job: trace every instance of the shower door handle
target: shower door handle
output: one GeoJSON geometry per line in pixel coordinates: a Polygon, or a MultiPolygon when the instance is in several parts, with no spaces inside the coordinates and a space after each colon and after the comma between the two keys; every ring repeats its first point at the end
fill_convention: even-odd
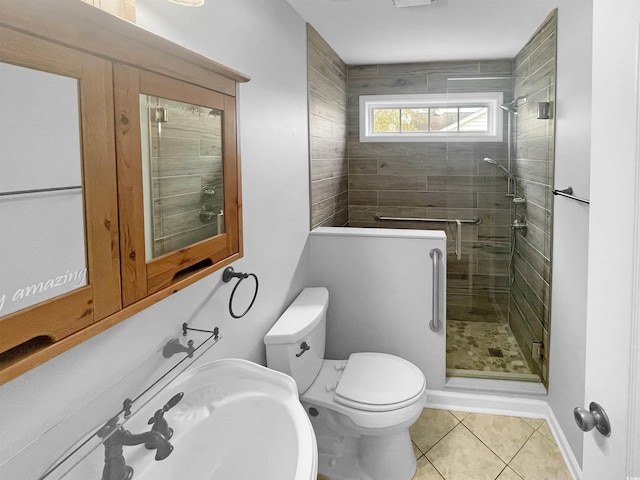
{"type": "Polygon", "coordinates": [[[432,288],[433,292],[432,301],[432,318],[429,324],[430,329],[435,332],[439,331],[441,327],[440,316],[440,261],[442,257],[442,252],[438,248],[430,250],[430,256],[432,259],[433,269],[432,288]]]}

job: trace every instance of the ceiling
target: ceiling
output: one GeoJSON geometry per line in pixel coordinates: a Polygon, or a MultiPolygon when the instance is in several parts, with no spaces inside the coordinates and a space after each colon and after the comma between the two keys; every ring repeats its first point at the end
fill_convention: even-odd
{"type": "Polygon", "coordinates": [[[305,21],[313,26],[348,65],[502,58],[512,58],[526,43],[553,8],[557,7],[561,0],[437,0],[431,5],[398,8],[393,6],[392,0],[287,0],[305,21]]]}

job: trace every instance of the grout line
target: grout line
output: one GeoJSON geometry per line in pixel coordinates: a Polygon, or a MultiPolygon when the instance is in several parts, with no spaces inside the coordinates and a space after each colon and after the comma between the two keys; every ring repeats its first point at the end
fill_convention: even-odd
{"type": "Polygon", "coordinates": [[[487,448],[498,460],[504,464],[504,467],[508,466],[508,463],[502,460],[498,454],[475,434],[472,430],[463,423],[461,422],[462,426],[487,448]]]}
{"type": "MultiPolygon", "coordinates": [[[[458,425],[463,422],[459,420],[456,416],[452,414],[450,410],[444,410],[448,413],[455,419],[457,423],[450,429],[439,439],[425,452],[424,451],[423,454],[426,458],[426,454],[438,444],[458,426],[458,425]]],[[[418,447],[418,448],[422,453],[422,451],[423,450],[418,447]]]]}

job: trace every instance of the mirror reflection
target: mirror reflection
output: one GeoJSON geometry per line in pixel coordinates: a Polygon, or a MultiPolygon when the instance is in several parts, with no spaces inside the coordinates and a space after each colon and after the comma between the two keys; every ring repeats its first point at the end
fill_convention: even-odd
{"type": "Polygon", "coordinates": [[[76,79],[7,64],[0,64],[0,76],[3,80],[3,87],[0,91],[0,243],[0,316],[4,316],[66,293],[87,284],[85,236],[82,184],[78,83],[76,79]]]}
{"type": "Polygon", "coordinates": [[[224,232],[224,210],[222,148],[222,111],[210,108],[147,95],[140,95],[145,213],[145,232],[147,260],[175,251],[224,232]]]}

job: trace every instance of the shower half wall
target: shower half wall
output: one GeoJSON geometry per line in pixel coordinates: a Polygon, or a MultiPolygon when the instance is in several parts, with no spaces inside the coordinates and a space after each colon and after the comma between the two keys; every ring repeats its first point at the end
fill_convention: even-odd
{"type": "MultiPolygon", "coordinates": [[[[540,84],[533,77],[545,52],[555,52],[555,48],[526,45],[517,59],[418,63],[413,64],[346,66],[313,28],[309,26],[309,82],[312,227],[321,226],[434,229],[445,230],[448,238],[447,281],[447,319],[472,324],[483,322],[506,324],[512,319],[518,322],[513,328],[531,371],[538,372],[538,363],[531,357],[531,342],[543,339],[542,319],[536,325],[531,316],[546,308],[543,299],[547,293],[550,264],[545,245],[550,245],[550,233],[541,226],[518,245],[514,261],[519,276],[512,291],[508,281],[512,208],[511,199],[506,196],[507,180],[498,169],[482,160],[487,156],[505,166],[509,165],[507,141],[507,119],[505,115],[503,143],[432,142],[428,143],[363,143],[359,142],[358,99],[360,95],[478,91],[501,91],[506,102],[523,93],[535,93],[532,86],[540,84]],[[408,222],[376,221],[376,213],[388,217],[481,218],[481,224],[462,226],[462,250],[460,260],[455,253],[455,230],[446,225],[408,222]],[[531,308],[522,301],[528,298],[534,300],[531,308]],[[530,280],[527,276],[535,271],[537,276],[530,280]],[[346,193],[348,216],[344,212],[346,193]]],[[[531,217],[550,219],[549,180],[542,180],[538,168],[541,161],[527,158],[545,142],[548,154],[554,139],[538,140],[541,126],[528,118],[536,107],[532,103],[524,113],[531,131],[514,129],[512,167],[522,191],[531,196],[531,217]]],[[[554,158],[546,156],[545,170],[551,172],[554,158]]],[[[547,80],[547,93],[554,86],[547,80]]],[[[554,126],[547,122],[545,133],[554,126]]]]}

